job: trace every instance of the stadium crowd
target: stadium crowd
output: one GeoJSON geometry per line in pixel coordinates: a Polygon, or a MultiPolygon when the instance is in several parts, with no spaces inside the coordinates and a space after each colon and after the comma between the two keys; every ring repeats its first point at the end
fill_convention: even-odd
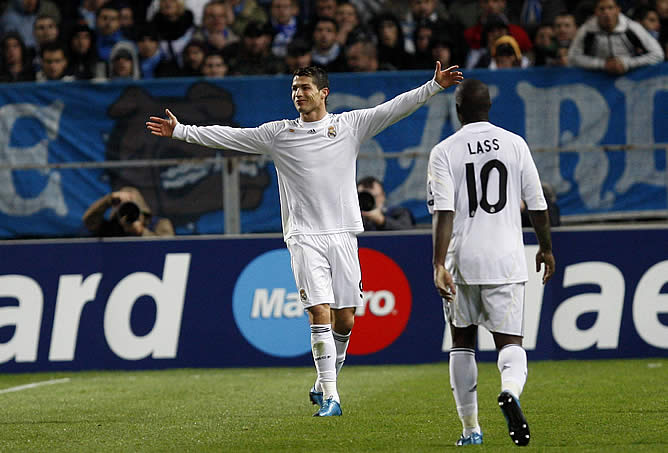
{"type": "Polygon", "coordinates": [[[330,72],[369,72],[389,70],[432,69],[437,59],[446,67],[455,63],[466,69],[541,66],[575,66],[621,74],[636,67],[664,61],[668,44],[668,0],[587,0],[198,0],[8,0],[0,1],[0,82],[97,79],[147,79],[157,77],[225,77],[237,75],[290,74],[297,68],[316,63],[330,72]]]}

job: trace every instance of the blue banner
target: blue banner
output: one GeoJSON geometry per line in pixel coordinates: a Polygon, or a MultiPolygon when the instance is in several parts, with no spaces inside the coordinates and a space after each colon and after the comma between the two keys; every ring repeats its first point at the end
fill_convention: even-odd
{"type": "MultiPolygon", "coordinates": [[[[6,242],[0,245],[0,372],[99,369],[142,369],[180,367],[229,367],[311,365],[309,326],[291,272],[289,255],[280,237],[248,239],[92,240],[6,242]]],[[[552,280],[543,288],[539,274],[530,270],[526,291],[524,344],[531,360],[654,357],[668,357],[668,229],[554,231],[553,242],[558,267],[552,280]]],[[[430,233],[394,235],[378,233],[359,236],[363,284],[363,306],[358,312],[346,363],[358,364],[435,362],[446,359],[451,342],[442,315],[442,304],[432,284],[430,233]]],[[[497,360],[490,334],[482,329],[479,338],[480,360],[497,360]]],[[[527,262],[532,263],[537,249],[533,234],[525,233],[527,262]]]]}
{"type": "MultiPolygon", "coordinates": [[[[161,115],[168,106],[184,124],[215,124],[252,127],[268,121],[297,116],[290,99],[290,76],[222,78],[218,80],[182,79],[98,83],[94,82],[0,84],[0,163],[35,164],[126,159],[216,156],[213,150],[152,136],[144,128],[149,115],[161,115]]],[[[493,99],[491,121],[525,137],[533,148],[618,144],[641,144],[668,143],[668,63],[639,69],[621,77],[571,68],[542,68],[496,71],[466,71],[465,76],[488,82],[493,99]]],[[[126,184],[138,187],[156,213],[171,219],[180,233],[223,233],[221,167],[216,165],[180,165],[169,167],[132,168],[117,170],[0,170],[0,237],[55,236],[85,236],[80,217],[95,199],[126,184]]],[[[624,151],[534,152],[542,180],[554,186],[562,216],[668,210],[666,150],[624,151]]],[[[427,156],[432,147],[458,128],[452,88],[432,98],[426,106],[364,144],[361,151],[380,157],[359,160],[358,177],[372,175],[384,180],[389,204],[409,206],[418,222],[429,222],[425,202],[426,158],[381,159],[383,152],[420,152],[427,156]]],[[[429,70],[367,74],[331,74],[330,112],[370,107],[423,83],[431,77],[429,70]]],[[[242,211],[242,232],[272,232],[281,231],[276,173],[268,160],[241,165],[242,211]]]]}

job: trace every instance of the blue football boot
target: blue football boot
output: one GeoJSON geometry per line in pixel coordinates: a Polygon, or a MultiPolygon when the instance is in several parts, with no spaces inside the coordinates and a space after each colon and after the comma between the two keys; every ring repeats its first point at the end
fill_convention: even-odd
{"type": "Polygon", "coordinates": [[[342,411],[339,403],[331,398],[326,399],[322,406],[313,416],[315,417],[342,416],[342,411]]]}
{"type": "Polygon", "coordinates": [[[456,446],[479,445],[483,444],[483,434],[474,432],[469,435],[470,436],[465,437],[462,435],[460,439],[456,442],[456,446]]]}
{"type": "Polygon", "coordinates": [[[503,390],[498,397],[498,403],[502,411],[507,423],[510,437],[517,446],[527,446],[530,440],[530,433],[527,421],[522,411],[518,400],[509,392],[503,390]]]}
{"type": "Polygon", "coordinates": [[[315,391],[315,388],[312,388],[309,392],[309,399],[312,404],[316,405],[321,408],[323,405],[323,392],[319,392],[315,391]]]}

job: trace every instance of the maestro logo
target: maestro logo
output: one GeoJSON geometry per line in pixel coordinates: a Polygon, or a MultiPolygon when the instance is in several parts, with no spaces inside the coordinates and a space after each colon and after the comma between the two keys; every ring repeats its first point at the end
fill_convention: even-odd
{"type": "MultiPolygon", "coordinates": [[[[262,254],[249,263],[239,276],[233,292],[233,313],[235,321],[242,334],[253,346],[267,354],[280,357],[294,357],[311,352],[308,317],[304,311],[291,269],[288,249],[277,249],[262,254]]],[[[359,256],[362,269],[363,297],[363,306],[357,309],[355,325],[348,352],[354,355],[366,355],[382,350],[395,341],[404,330],[410,316],[412,298],[409,284],[401,268],[389,257],[373,249],[360,248],[359,256]]]]}

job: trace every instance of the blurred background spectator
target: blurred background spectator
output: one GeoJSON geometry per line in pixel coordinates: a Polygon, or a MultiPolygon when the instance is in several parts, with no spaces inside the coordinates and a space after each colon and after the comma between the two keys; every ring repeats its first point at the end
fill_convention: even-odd
{"type": "Polygon", "coordinates": [[[288,43],[303,29],[298,18],[299,8],[297,0],[271,0],[270,20],[274,33],[272,48],[272,53],[278,57],[286,57],[288,43]]]}
{"type": "Polygon", "coordinates": [[[67,44],[69,52],[69,60],[68,73],[72,74],[77,80],[89,80],[94,78],[103,76],[105,69],[105,64],[98,58],[95,34],[86,23],[76,25],[71,29],[67,44]]]}
{"type": "Polygon", "coordinates": [[[0,43],[0,50],[1,54],[0,65],[0,82],[4,83],[11,82],[23,82],[35,80],[35,74],[29,52],[24,43],[19,33],[15,31],[10,31],[4,35],[0,43]]]}
{"type": "Polygon", "coordinates": [[[56,22],[60,22],[61,15],[58,6],[49,0],[10,0],[0,19],[0,31],[4,33],[11,31],[16,31],[20,35],[25,46],[30,49],[35,49],[36,43],[34,36],[34,22],[38,15],[47,15],[55,18],[56,22]]]}
{"type": "Polygon", "coordinates": [[[75,77],[67,74],[68,61],[65,46],[59,42],[55,41],[56,42],[46,43],[41,49],[40,57],[42,62],[42,69],[36,73],[36,79],[38,82],[51,81],[73,81],[75,77]]]}
{"type": "Polygon", "coordinates": [[[221,78],[226,76],[228,72],[229,68],[225,61],[224,57],[221,53],[216,51],[212,51],[207,54],[204,58],[202,66],[202,73],[204,77],[211,78],[221,78]]]}
{"type": "Polygon", "coordinates": [[[296,70],[303,67],[307,67],[312,65],[312,53],[310,44],[305,38],[296,38],[288,45],[285,59],[286,69],[286,73],[291,75],[296,70]]]}
{"type": "Polygon", "coordinates": [[[386,206],[386,195],[382,182],[376,178],[371,176],[367,176],[360,179],[357,187],[362,217],[365,231],[384,230],[391,230],[412,229],[415,225],[415,221],[409,209],[400,206],[390,207],[386,206]]]}
{"type": "Polygon", "coordinates": [[[107,76],[110,79],[132,79],[137,80],[141,78],[141,74],[139,66],[139,62],[137,52],[134,44],[130,41],[120,41],[112,48],[107,76]]]}
{"type": "Polygon", "coordinates": [[[344,71],[346,66],[343,48],[337,41],[337,36],[338,26],[336,22],[333,18],[321,17],[314,22],[314,27],[312,37],[313,42],[312,57],[313,63],[323,67],[329,72],[337,72],[344,71]]]}
{"type": "Polygon", "coordinates": [[[230,73],[234,75],[249,75],[278,74],[284,72],[284,60],[272,54],[271,49],[271,45],[273,34],[273,29],[269,23],[262,24],[251,22],[246,27],[242,40],[229,46],[230,49],[229,56],[230,73]]]}
{"type": "Polygon", "coordinates": [[[206,4],[203,13],[202,26],[195,31],[193,38],[200,40],[206,43],[208,49],[213,50],[222,51],[228,45],[239,41],[238,35],[232,30],[231,23],[234,17],[228,5],[223,2],[213,1],[206,4]]]}

